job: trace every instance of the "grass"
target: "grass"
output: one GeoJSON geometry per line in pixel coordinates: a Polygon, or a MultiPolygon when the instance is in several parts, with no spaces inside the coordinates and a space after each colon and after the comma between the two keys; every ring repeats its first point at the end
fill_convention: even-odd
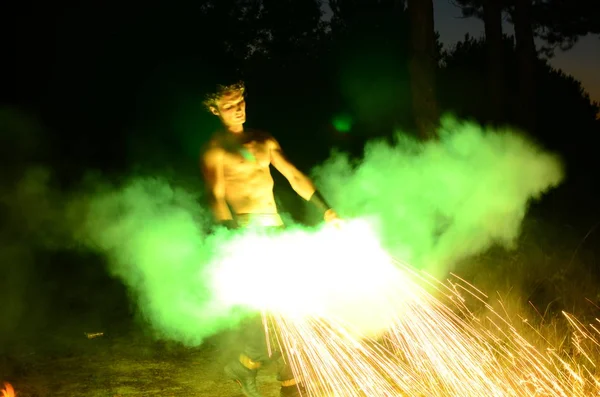
{"type": "MultiPolygon", "coordinates": [[[[14,385],[18,397],[85,397],[159,396],[164,397],[188,396],[241,397],[236,385],[222,377],[222,370],[226,357],[222,341],[226,339],[223,335],[208,342],[200,348],[189,348],[176,344],[152,341],[143,335],[134,332],[127,335],[108,335],[90,340],[84,336],[67,338],[63,336],[60,341],[49,338],[47,348],[32,349],[28,353],[5,355],[0,363],[0,372],[3,378],[14,385]]],[[[273,368],[268,368],[258,377],[266,397],[275,396],[278,391],[273,368]]]]}
{"type": "MultiPolygon", "coordinates": [[[[455,271],[488,295],[487,302],[494,311],[501,314],[520,335],[539,351],[546,352],[555,358],[556,372],[568,377],[573,387],[573,394],[598,395],[600,387],[597,383],[600,378],[600,373],[596,368],[600,361],[600,324],[597,319],[600,315],[600,286],[595,249],[599,237],[591,233],[575,236],[571,231],[556,229],[544,222],[527,222],[516,250],[494,249],[476,258],[472,258],[457,266],[455,271]],[[565,369],[563,363],[568,364],[572,371],[565,369]]],[[[487,318],[490,309],[480,304],[473,305],[476,316],[480,319],[487,318]]]]}
{"type": "MultiPolygon", "coordinates": [[[[0,380],[12,382],[19,397],[77,397],[174,396],[233,397],[240,396],[237,386],[222,377],[222,366],[231,355],[229,334],[224,334],[214,337],[199,348],[187,348],[177,344],[154,341],[138,329],[107,331],[103,337],[87,339],[74,319],[49,331],[38,330],[36,341],[12,339],[0,353],[0,380]]],[[[576,377],[581,376],[592,381],[598,376],[593,363],[600,363],[600,346],[578,333],[563,312],[571,313],[584,324],[594,323],[600,312],[598,276],[595,272],[594,240],[590,237],[572,236],[559,230],[554,232],[546,225],[534,222],[525,225],[517,250],[493,249],[484,254],[457,265],[453,271],[488,295],[488,304],[496,311],[502,314],[527,341],[543,352],[553,348],[557,356],[574,365],[573,388],[583,387],[576,377]]],[[[268,368],[260,373],[259,382],[265,397],[277,396],[278,390],[274,368],[268,368]]],[[[472,302],[473,311],[481,320],[489,314],[485,306],[472,302]]],[[[89,328],[89,332],[104,331],[89,328]]]]}

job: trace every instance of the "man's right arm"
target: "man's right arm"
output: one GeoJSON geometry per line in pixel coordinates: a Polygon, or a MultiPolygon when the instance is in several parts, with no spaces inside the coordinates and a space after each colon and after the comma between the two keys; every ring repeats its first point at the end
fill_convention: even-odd
{"type": "Polygon", "coordinates": [[[207,186],[210,199],[211,208],[214,216],[219,223],[228,224],[233,222],[232,214],[225,199],[225,182],[223,168],[223,151],[217,148],[209,148],[201,158],[201,170],[207,186]]]}

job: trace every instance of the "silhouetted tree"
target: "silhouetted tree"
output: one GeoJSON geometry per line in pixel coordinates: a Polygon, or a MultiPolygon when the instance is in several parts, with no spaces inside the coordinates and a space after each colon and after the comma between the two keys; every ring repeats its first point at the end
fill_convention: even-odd
{"type": "Polygon", "coordinates": [[[516,104],[518,108],[520,125],[531,131],[535,130],[536,119],[535,92],[535,61],[537,56],[534,38],[532,6],[533,8],[532,0],[515,0],[514,12],[512,14],[513,22],[515,29],[515,37],[519,68],[518,80],[519,86],[518,100],[516,104]]]}
{"type": "MultiPolygon", "coordinates": [[[[567,160],[571,180],[587,174],[594,166],[596,157],[594,153],[598,144],[600,124],[596,117],[600,105],[592,101],[579,81],[559,70],[554,69],[546,60],[536,59],[534,65],[538,83],[535,100],[537,104],[538,126],[535,137],[548,147],[561,153],[567,160]]],[[[453,50],[445,54],[439,75],[440,97],[440,106],[445,111],[450,111],[462,117],[473,118],[482,122],[486,120],[486,109],[481,104],[485,99],[487,94],[483,84],[488,76],[481,70],[487,59],[487,49],[484,39],[474,39],[468,36],[464,40],[458,43],[453,50]]],[[[506,66],[507,84],[506,89],[509,96],[516,96],[519,91],[517,77],[519,73],[518,58],[516,47],[512,39],[505,36],[502,48],[506,66]]],[[[517,108],[508,108],[506,121],[512,122],[518,119],[517,108]]]]}
{"type": "MultiPolygon", "coordinates": [[[[289,61],[294,62],[301,61],[308,57],[313,58],[318,54],[316,47],[323,34],[324,26],[320,1],[314,0],[260,0],[261,6],[258,21],[258,29],[261,36],[261,42],[256,46],[256,50],[261,52],[270,58],[279,61],[283,60],[286,56],[290,56],[289,61]]],[[[279,67],[288,65],[277,63],[279,67]]]]}
{"type": "Polygon", "coordinates": [[[266,94],[275,97],[282,92],[282,87],[295,85],[292,96],[302,97],[301,92],[308,93],[315,88],[314,80],[318,79],[317,64],[323,61],[325,30],[320,2],[316,0],[256,0],[260,6],[254,26],[253,34],[256,38],[247,64],[249,82],[254,83],[266,94]],[[309,84],[292,84],[300,79],[309,84]]]}
{"type": "Polygon", "coordinates": [[[494,90],[498,90],[505,82],[501,79],[500,65],[502,65],[501,60],[496,58],[503,52],[500,51],[502,11],[506,10],[510,15],[515,28],[515,38],[519,55],[520,73],[518,78],[520,89],[517,99],[513,104],[520,113],[519,124],[528,129],[535,129],[535,105],[532,100],[535,89],[533,64],[536,56],[533,27],[532,0],[457,0],[457,3],[463,7],[463,15],[468,16],[475,16],[484,20],[486,38],[489,39],[488,48],[488,66],[489,76],[487,85],[490,89],[490,106],[502,109],[502,107],[498,102],[499,97],[494,94],[494,90]]]}
{"type": "Polygon", "coordinates": [[[435,81],[436,61],[436,37],[434,29],[433,10],[433,0],[406,0],[411,24],[411,52],[409,68],[411,77],[411,84],[413,103],[413,110],[418,131],[423,139],[428,139],[434,137],[439,118],[436,97],[435,81]]]}
{"type": "MultiPolygon", "coordinates": [[[[489,104],[486,85],[489,76],[486,72],[487,58],[487,47],[483,39],[476,40],[467,34],[464,40],[457,42],[451,50],[444,52],[442,66],[438,73],[438,95],[440,109],[445,112],[451,112],[460,117],[469,118],[475,118],[483,123],[487,117],[489,104]]],[[[512,48],[512,42],[507,44],[512,48]]]]}
{"type": "MultiPolygon", "coordinates": [[[[552,57],[556,47],[565,50],[572,48],[579,38],[588,34],[600,34],[600,2],[593,0],[531,0],[531,15],[535,37],[542,40],[540,50],[552,57]]],[[[452,0],[462,8],[463,14],[468,17],[476,17],[484,20],[483,10],[484,0],[452,0]]],[[[502,4],[502,9],[509,14],[508,22],[514,22],[516,7],[516,0],[499,0],[502,4]]]]}
{"type": "Polygon", "coordinates": [[[541,48],[549,55],[552,55],[555,48],[558,47],[563,50],[568,50],[575,44],[580,37],[589,34],[600,34],[600,2],[595,0],[548,0],[534,2],[533,12],[534,16],[537,35],[547,44],[541,48]]]}
{"type": "Polygon", "coordinates": [[[315,150],[314,140],[322,137],[323,126],[330,116],[330,101],[332,90],[327,68],[327,52],[330,44],[326,32],[326,25],[322,18],[321,3],[316,0],[256,0],[260,6],[254,26],[256,40],[252,47],[252,51],[244,65],[246,83],[248,87],[249,125],[269,130],[277,136],[284,148],[294,146],[300,150],[311,146],[311,150],[306,150],[302,158],[296,158],[291,154],[295,163],[303,167],[328,153],[326,146],[315,150]],[[299,118],[299,112],[304,113],[299,118]]]}
{"type": "MultiPolygon", "coordinates": [[[[534,93],[536,89],[534,64],[537,52],[534,41],[536,37],[543,39],[543,43],[539,50],[548,55],[552,55],[554,48],[558,46],[563,49],[569,49],[579,37],[588,33],[600,33],[600,2],[591,0],[547,0],[543,1],[535,0],[494,0],[496,6],[500,4],[502,8],[509,15],[508,20],[515,26],[515,38],[519,55],[520,73],[518,79],[520,86],[518,100],[513,102],[515,107],[521,112],[518,123],[528,129],[534,129],[536,124],[535,107],[533,101],[534,93]]],[[[485,16],[484,7],[489,8],[491,0],[456,0],[463,8],[463,15],[468,16],[473,16],[483,19],[486,25],[486,37],[491,27],[487,25],[496,21],[488,21],[485,16]]]]}
{"type": "Polygon", "coordinates": [[[504,121],[506,102],[505,81],[503,52],[503,32],[502,27],[504,0],[456,0],[457,3],[463,6],[463,13],[467,16],[477,16],[484,20],[487,55],[487,61],[486,65],[487,75],[487,83],[486,81],[488,104],[489,102],[487,119],[490,121],[499,122],[504,121]]]}
{"type": "Polygon", "coordinates": [[[337,83],[335,89],[340,91],[339,110],[347,111],[353,115],[354,125],[353,130],[366,138],[391,134],[395,127],[413,127],[414,123],[411,108],[410,78],[408,70],[409,48],[409,18],[403,3],[395,0],[334,0],[330,2],[332,13],[330,24],[332,48],[331,59],[333,67],[332,76],[337,83]]]}
{"type": "Polygon", "coordinates": [[[504,67],[504,63],[502,45],[502,0],[483,0],[483,17],[484,21],[487,52],[488,77],[487,82],[491,108],[489,114],[490,120],[498,122],[502,120],[504,116],[504,110],[506,103],[504,67]]]}
{"type": "MultiPolygon", "coordinates": [[[[598,178],[594,176],[594,171],[597,167],[597,148],[600,143],[600,120],[595,120],[599,108],[598,103],[593,103],[579,81],[551,67],[546,60],[536,59],[535,64],[537,80],[536,97],[538,119],[534,138],[547,148],[559,154],[564,161],[567,175],[565,183],[548,198],[544,200],[544,206],[550,216],[558,216],[562,213],[567,214],[569,224],[590,228],[589,221],[599,215],[596,192],[599,187],[598,178]]],[[[486,110],[480,104],[486,100],[484,85],[487,76],[481,71],[486,62],[487,54],[484,39],[476,40],[468,38],[456,45],[455,50],[448,52],[444,58],[444,66],[439,73],[440,105],[444,111],[451,111],[462,117],[473,118],[481,122],[485,121],[486,110]]],[[[513,40],[505,38],[503,47],[506,64],[507,84],[506,89],[509,96],[516,96],[519,92],[517,83],[518,69],[517,54],[513,40]]],[[[509,108],[506,121],[513,124],[517,117],[515,108],[509,108]]]]}

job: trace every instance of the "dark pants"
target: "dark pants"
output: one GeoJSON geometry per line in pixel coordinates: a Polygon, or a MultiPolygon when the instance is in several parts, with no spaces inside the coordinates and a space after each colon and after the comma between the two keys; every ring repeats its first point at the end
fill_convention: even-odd
{"type": "MultiPolygon", "coordinates": [[[[269,356],[269,351],[267,343],[267,336],[265,332],[265,326],[260,315],[256,315],[243,321],[239,329],[239,338],[241,339],[242,349],[241,354],[245,355],[252,361],[264,363],[272,360],[273,358],[269,356]]],[[[280,366],[278,378],[281,381],[290,380],[294,378],[291,368],[288,364],[289,360],[284,359],[285,352],[280,352],[279,364],[280,366]]],[[[283,230],[285,226],[276,226],[274,227],[266,227],[265,232],[269,234],[275,234],[283,230]]],[[[279,347],[272,343],[271,349],[279,349],[279,347]]]]}
{"type": "Polygon", "coordinates": [[[267,336],[265,332],[265,327],[261,316],[254,316],[242,322],[239,331],[239,335],[242,345],[242,349],[241,354],[245,355],[251,360],[257,362],[265,363],[273,360],[273,356],[277,357],[279,369],[278,374],[278,380],[283,381],[294,379],[293,373],[289,364],[289,360],[283,358],[285,353],[278,351],[281,347],[275,344],[271,344],[271,352],[272,356],[269,356],[269,349],[267,343],[267,336]]]}
{"type": "Polygon", "coordinates": [[[241,352],[253,361],[260,362],[265,362],[270,360],[265,331],[261,316],[254,316],[243,321],[240,326],[239,334],[243,347],[241,352]]]}

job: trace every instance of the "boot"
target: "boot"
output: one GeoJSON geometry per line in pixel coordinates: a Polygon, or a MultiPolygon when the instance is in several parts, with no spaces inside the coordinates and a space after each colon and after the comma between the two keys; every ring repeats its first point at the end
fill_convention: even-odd
{"type": "Polygon", "coordinates": [[[237,382],[239,385],[244,396],[249,397],[262,397],[258,390],[256,382],[257,369],[250,369],[246,367],[240,362],[238,360],[228,363],[224,370],[227,377],[237,382]]]}
{"type": "Polygon", "coordinates": [[[282,384],[280,391],[280,397],[301,397],[306,396],[308,395],[306,389],[301,385],[303,384],[293,384],[295,385],[287,386],[283,386],[282,384]]]}

